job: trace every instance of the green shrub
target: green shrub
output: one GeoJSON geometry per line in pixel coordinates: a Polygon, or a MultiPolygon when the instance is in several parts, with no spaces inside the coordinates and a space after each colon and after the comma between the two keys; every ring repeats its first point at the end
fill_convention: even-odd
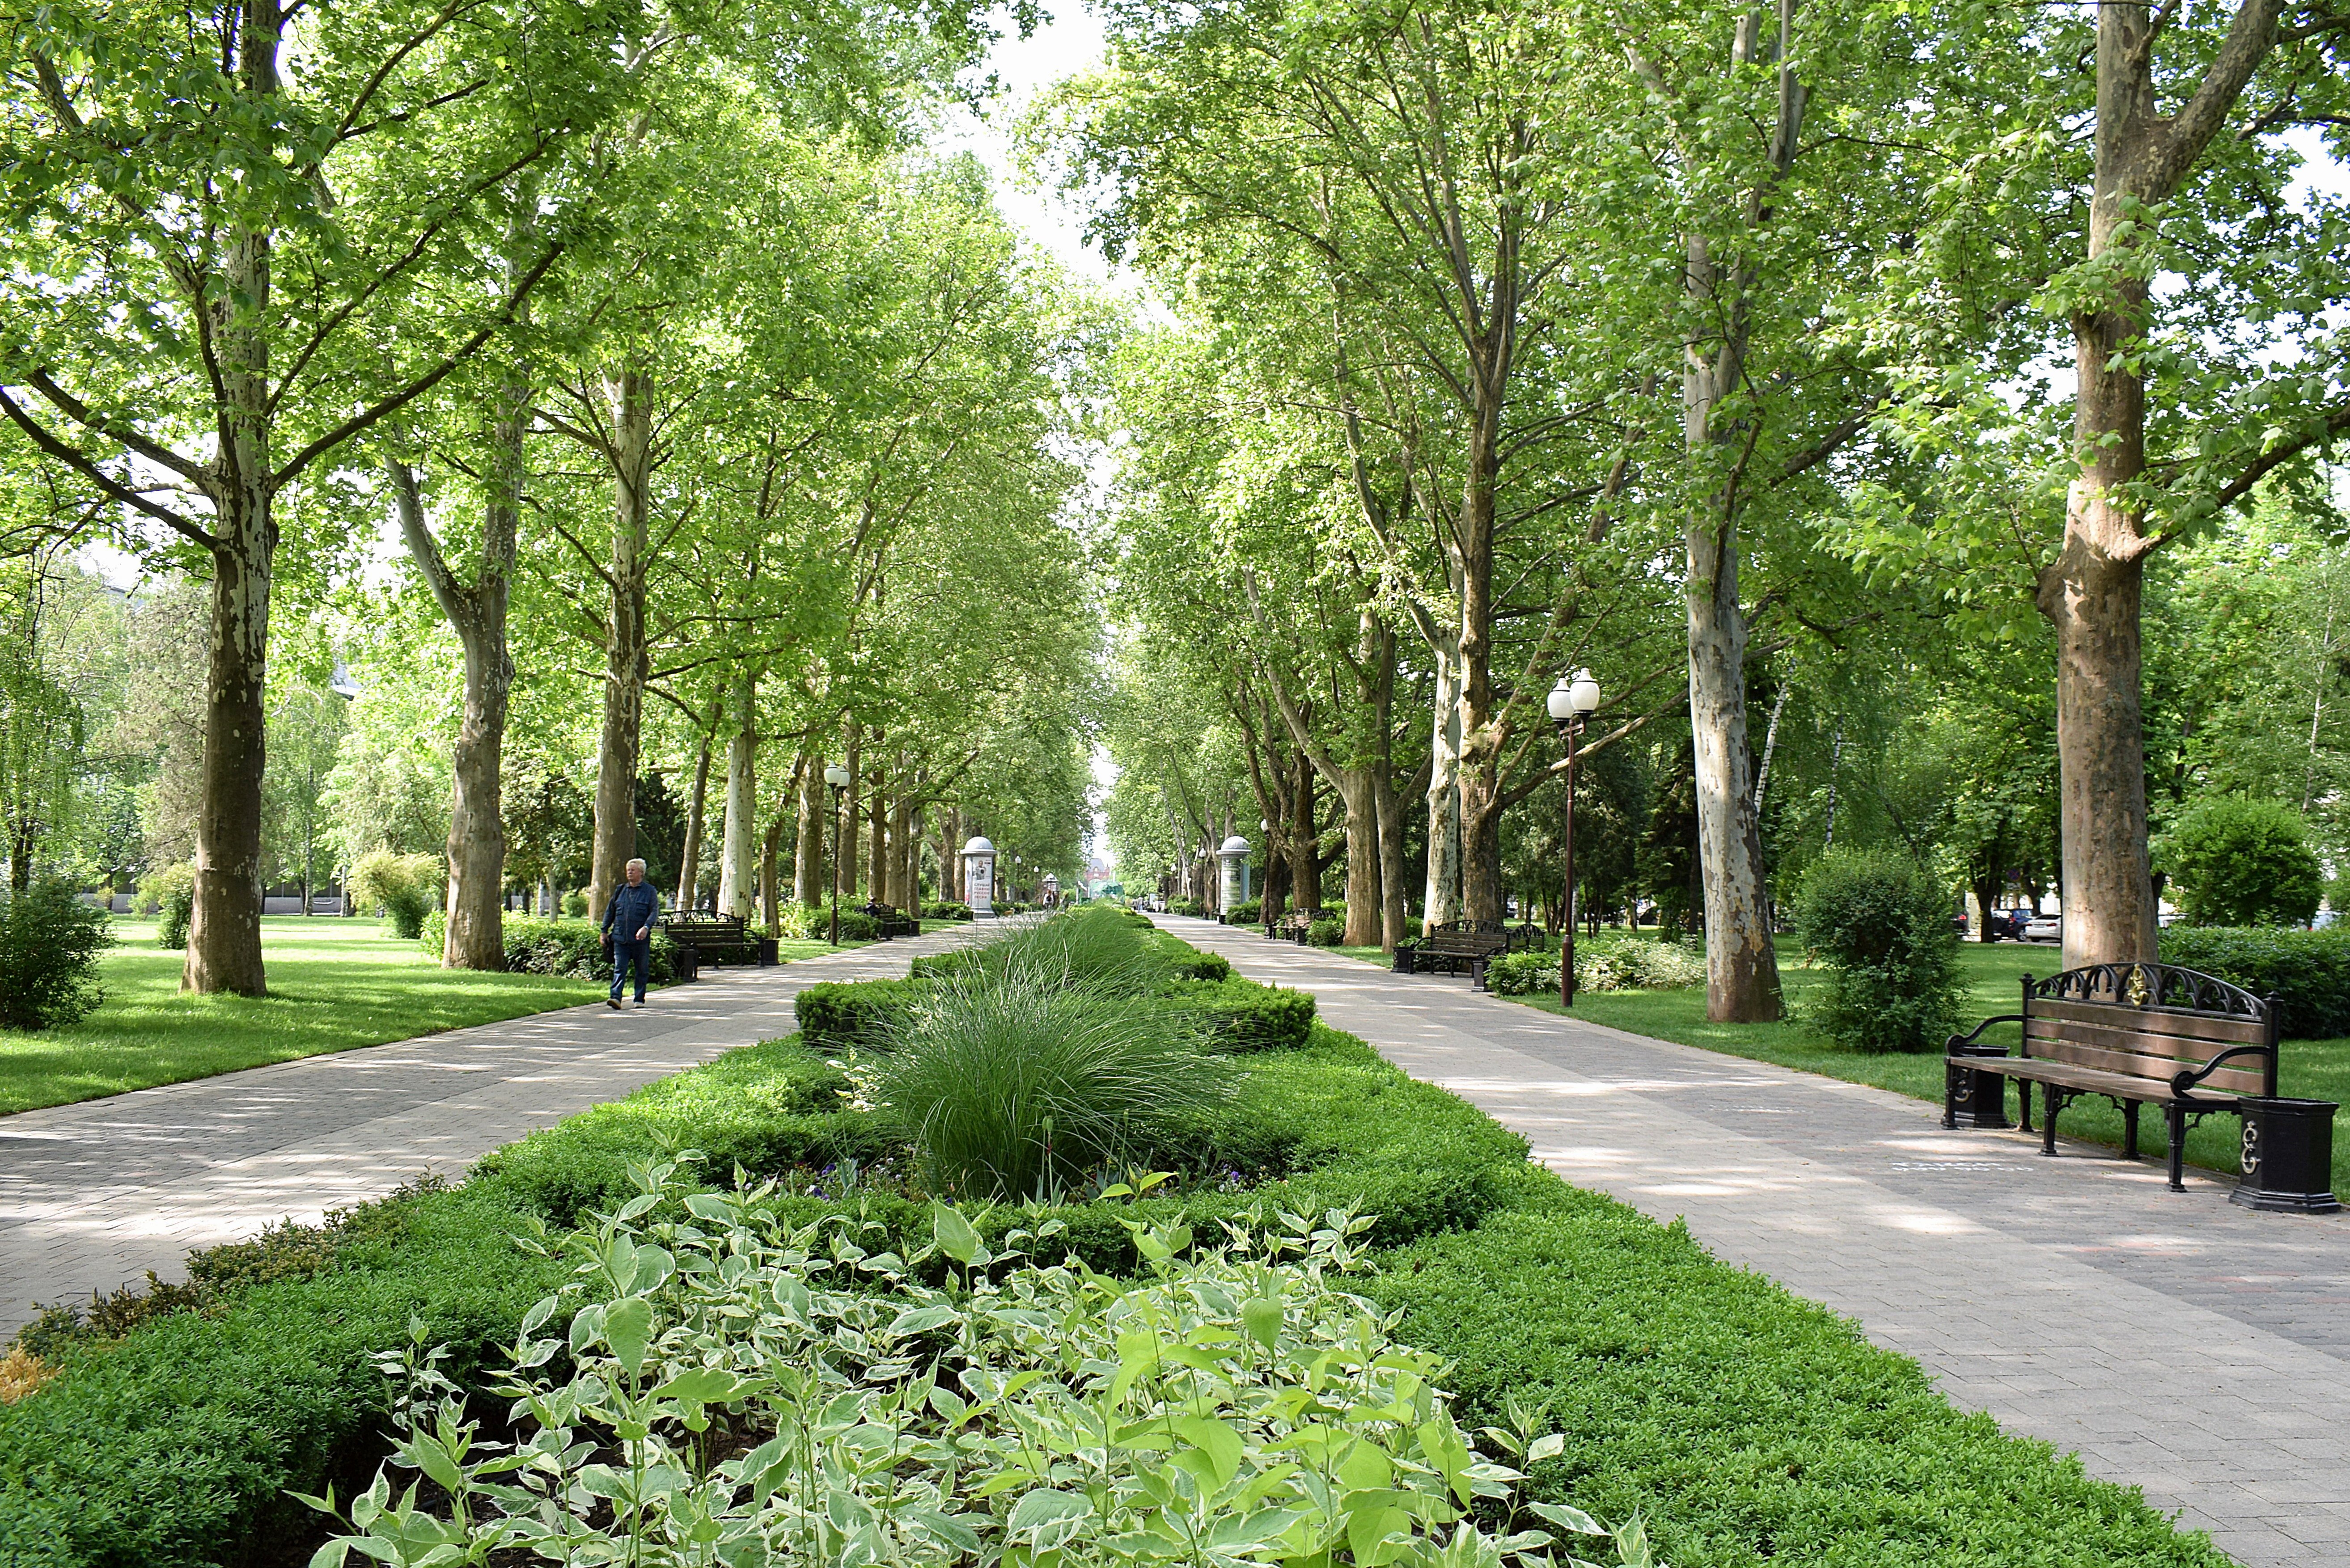
{"type": "Polygon", "coordinates": [[[889,1021],[875,1094],[909,1128],[921,1173],[931,1190],[969,1199],[1049,1199],[1105,1165],[1149,1160],[1170,1125],[1197,1116],[1230,1095],[1230,1074],[1206,1051],[1193,1021],[1151,996],[1097,983],[1073,983],[1050,950],[1015,956],[1009,966],[930,985],[889,1021]]]}
{"type": "MultiPolygon", "coordinates": [[[[507,916],[502,925],[502,940],[507,971],[592,980],[608,979],[613,961],[599,927],[583,919],[507,916]]],[[[648,971],[650,983],[670,984],[677,979],[678,947],[665,930],[657,928],[650,943],[648,971]]],[[[440,950],[428,923],[420,940],[426,951],[437,955],[440,950]]]]}
{"type": "Polygon", "coordinates": [[[1339,920],[1334,919],[1316,919],[1310,924],[1307,930],[1308,944],[1324,948],[1336,948],[1344,944],[1344,924],[1339,920]]]}
{"type": "Polygon", "coordinates": [[[1954,1409],[1912,1360],[1869,1345],[1856,1326],[1757,1273],[1713,1261],[1679,1222],[1662,1227],[1617,1204],[1538,1174],[1523,1202],[1470,1231],[1430,1235],[1392,1254],[1360,1289],[1384,1308],[1403,1311],[1398,1338],[1448,1358],[1462,1426],[1507,1425],[1513,1408],[1544,1412],[1567,1440],[1557,1458],[1532,1467],[1532,1496],[1575,1504],[1607,1518],[1645,1517],[1659,1560],[1681,1568],[1758,1568],[1770,1563],[1837,1564],[1856,1568],[2008,1568],[2024,1563],[2081,1568],[2227,1568],[2228,1560],[2201,1539],[2181,1535],[2135,1492],[2086,1477],[2077,1459],[2060,1458],[2044,1443],[2004,1435],[1990,1416],[1954,1409]]]}
{"type": "Polygon", "coordinates": [[[2219,976],[2260,997],[2278,997],[2280,1031],[2285,1038],[2326,1039],[2350,1035],[2350,926],[2312,931],[2273,927],[2181,927],[2161,930],[2158,950],[2161,961],[2219,976]]]}
{"type": "Polygon", "coordinates": [[[1230,961],[1218,953],[1197,953],[1178,961],[1175,971],[1183,978],[1199,981],[1220,981],[1231,978],[1233,972],[1230,961]]]}
{"type": "Polygon", "coordinates": [[[1485,971],[1487,987],[1499,995],[1525,995],[1556,992],[1560,981],[1557,959],[1538,953],[1513,953],[1490,961],[1485,971]]]}
{"type": "Polygon", "coordinates": [[[975,918],[968,903],[948,900],[936,900],[922,905],[921,914],[924,919],[968,921],[975,918]]]}
{"type": "Polygon", "coordinates": [[[581,888],[566,894],[562,897],[560,908],[563,916],[577,919],[585,919],[588,913],[590,903],[587,891],[581,888]]]}
{"type": "Polygon", "coordinates": [[[73,1023],[88,1014],[104,998],[97,979],[100,953],[115,942],[110,915],[102,908],[79,902],[68,884],[44,879],[17,893],[0,890],[0,1027],[30,1031],[73,1023]]]}
{"type": "Polygon", "coordinates": [[[857,982],[824,982],[805,987],[797,993],[794,1003],[798,1027],[810,1049],[827,1053],[843,1052],[852,1047],[876,1048],[884,1044],[889,1023],[914,998],[930,989],[930,980],[910,978],[905,981],[886,980],[857,982]]]}
{"type": "Polygon", "coordinates": [[[1168,901],[1167,909],[1172,914],[1195,918],[1203,918],[1206,911],[1201,901],[1189,898],[1175,898],[1168,901]]]}
{"type": "Polygon", "coordinates": [[[157,945],[167,950],[185,949],[192,918],[194,891],[194,867],[191,862],[178,862],[161,868],[139,880],[136,908],[159,918],[157,945]]]}
{"type": "Polygon", "coordinates": [[[1261,923],[1263,919],[1262,900],[1254,898],[1233,905],[1223,913],[1226,923],[1240,925],[1250,925],[1261,923]]]}
{"type": "Polygon", "coordinates": [[[1173,992],[1175,1005],[1199,1013],[1215,1048],[1228,1053],[1296,1049],[1308,1044],[1316,1014],[1315,998],[1308,992],[1280,990],[1229,975],[1225,980],[1210,981],[1173,992]]]}
{"type": "Polygon", "coordinates": [[[443,877],[440,860],[429,855],[399,855],[388,850],[376,850],[359,857],[350,873],[349,894],[359,907],[382,909],[396,938],[413,940],[421,935],[426,916],[437,901],[443,877]]]}
{"type": "Polygon", "coordinates": [[[1959,991],[1950,892],[1907,856],[1888,852],[1839,850],[1816,862],[1799,891],[1794,915],[1809,952],[1828,964],[1828,976],[1809,1012],[1814,1027],[1840,1044],[1868,1052],[1935,1050],[1942,1047],[1956,1021],[1959,991]]]}
{"type": "Polygon", "coordinates": [[[2315,911],[2324,889],[2320,860],[2306,842],[2306,821],[2291,807],[2272,800],[2220,796],[2206,798],[2193,805],[2155,845],[2155,865],[2175,885],[2177,900],[2189,923],[2204,926],[2292,925],[2308,922],[2315,911]]]}

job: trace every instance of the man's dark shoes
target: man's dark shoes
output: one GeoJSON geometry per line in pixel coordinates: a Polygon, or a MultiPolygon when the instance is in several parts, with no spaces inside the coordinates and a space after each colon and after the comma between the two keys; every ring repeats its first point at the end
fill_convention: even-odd
{"type": "Polygon", "coordinates": [[[621,1001],[617,997],[608,997],[608,1007],[613,1010],[619,1010],[622,1005],[621,1001]]]}

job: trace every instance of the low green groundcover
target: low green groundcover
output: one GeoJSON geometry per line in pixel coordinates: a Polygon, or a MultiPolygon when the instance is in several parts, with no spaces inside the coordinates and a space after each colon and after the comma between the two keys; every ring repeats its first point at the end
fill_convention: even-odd
{"type": "MultiPolygon", "coordinates": [[[[1356,1207],[1378,1218],[1363,1238],[1376,1272],[1348,1285],[1402,1313],[1396,1335],[1452,1362],[1462,1426],[1507,1423],[1512,1397],[1567,1437],[1561,1453],[1533,1467],[1532,1495],[1618,1520],[1642,1514],[1661,1557],[1680,1568],[1767,1563],[2221,1566],[2201,1538],[2178,1535],[2130,1490],[2085,1479],[2076,1463],[1950,1408],[1910,1361],[1868,1345],[1847,1322],[1709,1258],[1684,1233],[1564,1184],[1527,1162],[1524,1142],[1451,1095],[1407,1078],[1358,1041],[1315,1024],[1304,1048],[1248,1054],[1240,1095],[1158,1152],[1180,1178],[1149,1196],[996,1211],[979,1220],[991,1247],[1014,1229],[1056,1225],[1054,1247],[1107,1272],[1136,1271],[1135,1225],[1186,1225],[1213,1240],[1222,1220],[1356,1207]]],[[[508,1360],[524,1314],[573,1269],[514,1244],[617,1206],[639,1184],[631,1170],[698,1148],[707,1186],[774,1176],[790,1193],[775,1204],[787,1222],[855,1215],[872,1241],[911,1256],[931,1235],[932,1208],[901,1176],[904,1138],[885,1115],[856,1107],[854,1079],[790,1041],[739,1051],[498,1151],[459,1188],[404,1194],[338,1228],[284,1232],[285,1268],[252,1257],[143,1323],[134,1303],[92,1334],[53,1316],[25,1339],[60,1376],[0,1413],[0,1562],[34,1568],[294,1561],[308,1552],[325,1522],[286,1494],[363,1488],[387,1451],[387,1386],[372,1359],[420,1333],[452,1348],[444,1372],[477,1397],[508,1360]]]]}

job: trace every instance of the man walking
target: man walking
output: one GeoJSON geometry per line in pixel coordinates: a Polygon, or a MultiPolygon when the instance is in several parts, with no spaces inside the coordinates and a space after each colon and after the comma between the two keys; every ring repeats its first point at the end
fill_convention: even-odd
{"type": "Polygon", "coordinates": [[[633,965],[635,1006],[644,1006],[650,962],[650,942],[652,930],[660,923],[659,893],[644,880],[645,861],[632,858],[625,864],[625,884],[616,889],[605,910],[602,924],[605,942],[612,949],[614,970],[608,1006],[619,1010],[624,984],[633,965]]]}

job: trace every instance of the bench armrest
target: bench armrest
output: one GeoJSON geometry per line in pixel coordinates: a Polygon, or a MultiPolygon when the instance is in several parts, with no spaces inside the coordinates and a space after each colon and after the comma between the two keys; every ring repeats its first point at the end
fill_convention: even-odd
{"type": "Polygon", "coordinates": [[[2231,1047],[2222,1051],[2198,1068],[2183,1069],[2173,1075],[2170,1081],[2170,1086],[2174,1095],[2184,1096],[2231,1059],[2249,1055],[2265,1057],[2271,1056],[2271,1048],[2263,1044],[2249,1044],[2231,1047]]]}
{"type": "Polygon", "coordinates": [[[1995,1015],[1985,1019],[1966,1035],[1950,1035],[1946,1044],[1946,1055],[1965,1055],[2005,1056],[2008,1053],[2004,1047],[1991,1047],[1979,1044],[1979,1038],[1984,1031],[1994,1024],[2008,1022],[2024,1023],[2024,1015],[1995,1015]]]}

